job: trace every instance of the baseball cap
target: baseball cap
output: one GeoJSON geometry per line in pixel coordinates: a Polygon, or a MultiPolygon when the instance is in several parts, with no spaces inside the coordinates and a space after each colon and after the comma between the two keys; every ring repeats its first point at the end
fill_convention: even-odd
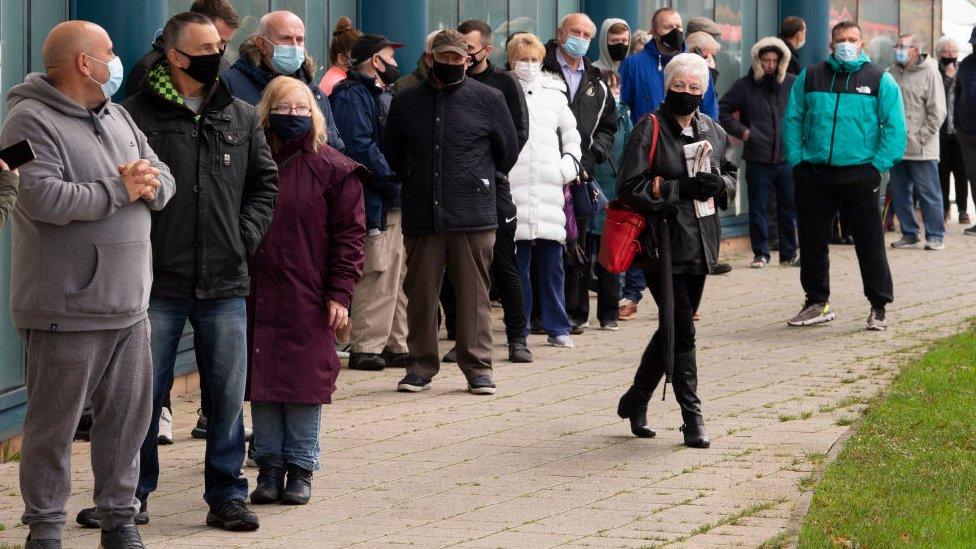
{"type": "Polygon", "coordinates": [[[391,42],[384,36],[377,34],[365,34],[357,38],[350,51],[351,63],[353,66],[357,65],[367,60],[377,53],[387,47],[398,48],[403,47],[402,43],[391,42]]]}
{"type": "Polygon", "coordinates": [[[467,41],[464,35],[457,31],[452,29],[447,29],[438,33],[434,38],[431,45],[431,52],[435,54],[453,52],[465,57],[469,55],[467,49],[467,41]]]}

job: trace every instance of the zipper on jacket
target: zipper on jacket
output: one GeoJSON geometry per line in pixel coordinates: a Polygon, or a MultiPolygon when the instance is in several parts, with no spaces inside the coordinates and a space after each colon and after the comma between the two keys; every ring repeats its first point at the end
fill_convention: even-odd
{"type": "MultiPolygon", "coordinates": [[[[841,95],[839,91],[835,91],[835,95],[836,97],[831,136],[828,159],[826,165],[831,165],[835,141],[837,120],[839,109],[839,103],[841,95]]],[[[834,72],[831,82],[831,91],[834,91],[835,79],[836,81],[836,72],[834,72]]]]}

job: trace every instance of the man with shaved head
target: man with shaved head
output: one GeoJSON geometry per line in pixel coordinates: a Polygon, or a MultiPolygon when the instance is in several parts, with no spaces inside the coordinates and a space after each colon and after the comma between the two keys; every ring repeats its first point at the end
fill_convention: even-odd
{"type": "Polygon", "coordinates": [[[84,21],[68,21],[53,28],[43,47],[46,74],[33,73],[7,94],[8,114],[0,141],[4,147],[29,138],[37,159],[20,168],[19,199],[12,216],[13,255],[11,305],[13,321],[27,343],[27,403],[20,475],[25,510],[22,521],[30,528],[26,548],[60,548],[71,476],[70,459],[72,438],[87,398],[91,400],[94,425],[91,433],[94,498],[100,517],[101,547],[144,548],[133,518],[139,508],[135,493],[139,467],[138,453],[149,422],[152,400],[152,369],[147,312],[151,282],[150,211],[160,211],[174,193],[174,181],[128,113],[110,99],[122,83],[122,65],[104,28],[84,21]]]}
{"type": "Polygon", "coordinates": [[[327,121],[330,146],[344,152],[345,145],[337,129],[328,98],[313,81],[316,68],[315,62],[307,53],[305,45],[305,26],[300,17],[289,11],[282,10],[269,13],[262,17],[257,32],[240,45],[240,57],[230,69],[221,75],[221,80],[226,84],[232,95],[253,105],[258,103],[266,86],[277,76],[284,75],[294,77],[308,84],[327,121]]]}
{"type": "MultiPolygon", "coordinates": [[[[617,128],[617,115],[616,102],[600,70],[592,65],[585,55],[596,32],[596,26],[585,13],[570,13],[562,19],[555,39],[547,44],[547,54],[543,63],[543,70],[556,74],[566,82],[569,104],[577,122],[577,128],[581,136],[582,159],[578,159],[589,174],[593,174],[596,166],[609,158],[617,128]]],[[[578,254],[567,254],[565,277],[566,308],[573,326],[573,334],[580,334],[588,322],[589,310],[589,297],[588,293],[589,265],[588,234],[592,218],[577,216],[579,240],[578,254]]]]}

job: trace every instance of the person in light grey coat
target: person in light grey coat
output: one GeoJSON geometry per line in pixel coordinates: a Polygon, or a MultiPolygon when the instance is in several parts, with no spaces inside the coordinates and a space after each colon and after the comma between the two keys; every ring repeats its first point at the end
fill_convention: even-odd
{"type": "Polygon", "coordinates": [[[940,152],[939,130],[946,117],[946,97],[941,75],[934,59],[920,52],[917,39],[913,35],[907,34],[900,37],[894,49],[894,63],[889,70],[901,89],[905,113],[907,141],[903,159],[891,168],[892,204],[904,236],[891,247],[900,249],[917,247],[920,241],[918,224],[914,212],[914,202],[917,195],[925,228],[925,249],[940,250],[945,248],[944,238],[945,232],[942,194],[938,171],[940,152]]]}
{"type": "Polygon", "coordinates": [[[94,425],[91,436],[95,502],[100,511],[103,547],[143,547],[133,520],[138,508],[134,495],[139,469],[138,452],[148,426],[152,401],[152,369],[147,312],[151,283],[150,212],[161,210],[175,191],[174,180],[126,111],[109,99],[121,83],[121,63],[104,28],[84,21],[68,21],[52,29],[42,49],[47,74],[33,73],[7,93],[8,115],[0,139],[0,147],[30,138],[37,159],[21,167],[19,197],[12,216],[13,246],[11,304],[13,322],[27,342],[27,402],[19,486],[26,505],[22,520],[30,529],[26,548],[59,548],[70,487],[71,439],[87,399],[92,403],[94,425]]]}

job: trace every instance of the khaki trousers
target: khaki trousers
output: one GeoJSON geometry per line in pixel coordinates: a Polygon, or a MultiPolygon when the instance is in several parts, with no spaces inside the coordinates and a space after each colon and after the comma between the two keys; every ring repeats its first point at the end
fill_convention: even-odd
{"type": "Polygon", "coordinates": [[[378,235],[366,236],[364,273],[362,278],[356,286],[351,306],[351,352],[356,353],[380,354],[384,349],[392,353],[407,353],[407,302],[403,287],[405,272],[405,256],[400,211],[392,211],[387,214],[387,230],[378,235]]]}

